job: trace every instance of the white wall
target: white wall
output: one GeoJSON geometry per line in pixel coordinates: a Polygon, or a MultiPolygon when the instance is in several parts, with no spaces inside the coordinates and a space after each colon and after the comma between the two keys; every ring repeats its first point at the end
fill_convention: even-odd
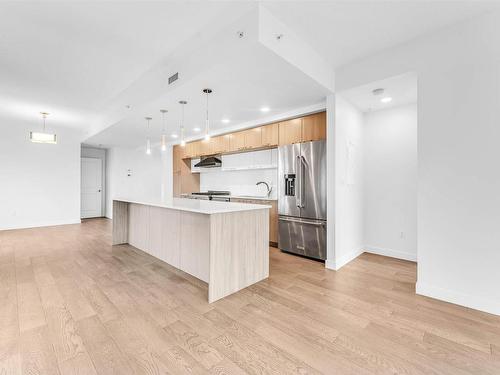
{"type": "Polygon", "coordinates": [[[337,90],[342,90],[410,71],[416,72],[418,76],[418,246],[418,293],[493,313],[500,314],[500,271],[500,245],[500,175],[498,171],[500,128],[500,13],[486,15],[445,29],[438,33],[423,37],[409,43],[337,70],[336,75],[337,90]]]}
{"type": "Polygon", "coordinates": [[[411,104],[388,109],[365,113],[363,135],[363,173],[364,179],[363,186],[364,238],[365,250],[371,252],[408,260],[416,260],[417,255],[417,104],[411,104]]]}
{"type": "Polygon", "coordinates": [[[107,173],[106,216],[112,219],[112,200],[115,198],[124,198],[148,201],[149,202],[161,202],[169,199],[173,196],[172,163],[172,148],[170,145],[164,153],[155,148],[151,155],[146,155],[143,149],[112,148],[107,151],[107,173]],[[131,170],[131,176],[128,176],[128,170],[131,170]]]}
{"type": "Polygon", "coordinates": [[[57,145],[33,143],[29,141],[29,131],[38,126],[37,122],[31,123],[0,118],[0,127],[2,134],[0,138],[0,230],[8,229],[66,224],[80,222],[80,133],[74,130],[65,128],[56,129],[49,127],[57,133],[58,141],[57,145]]]}
{"type": "MultiPolygon", "coordinates": [[[[329,251],[326,266],[333,269],[338,269],[363,252],[364,243],[363,238],[363,162],[362,154],[363,147],[363,114],[355,107],[344,99],[341,95],[337,94],[335,105],[335,131],[334,135],[335,145],[335,228],[335,241],[334,260],[329,251]]],[[[329,229],[333,225],[329,223],[329,229]]]]}

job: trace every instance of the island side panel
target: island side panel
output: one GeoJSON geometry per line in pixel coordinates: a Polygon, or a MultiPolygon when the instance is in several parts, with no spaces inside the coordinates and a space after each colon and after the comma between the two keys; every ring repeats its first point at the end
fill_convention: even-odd
{"type": "Polygon", "coordinates": [[[112,245],[123,244],[128,243],[128,225],[129,213],[128,211],[129,203],[120,201],[113,200],[113,218],[112,220],[113,224],[112,245]]]}
{"type": "Polygon", "coordinates": [[[269,276],[269,216],[268,209],[215,214],[210,215],[210,269],[209,292],[209,303],[213,302],[264,279],[269,276]]]}
{"type": "Polygon", "coordinates": [[[180,255],[180,269],[185,272],[205,282],[209,282],[209,267],[210,245],[210,215],[183,211],[181,214],[181,222],[180,229],[181,233],[180,244],[181,248],[180,255]]]}
{"type": "Polygon", "coordinates": [[[143,251],[149,253],[149,227],[150,223],[149,216],[149,212],[150,206],[139,204],[133,203],[129,203],[129,221],[128,226],[129,236],[128,243],[133,246],[143,251]]]}

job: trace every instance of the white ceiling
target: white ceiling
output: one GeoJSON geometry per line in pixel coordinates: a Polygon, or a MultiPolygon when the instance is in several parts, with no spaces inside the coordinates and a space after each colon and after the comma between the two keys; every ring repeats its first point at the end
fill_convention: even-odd
{"type": "Polygon", "coordinates": [[[202,137],[205,126],[206,106],[206,97],[202,90],[205,86],[213,90],[209,97],[209,109],[211,134],[221,132],[226,128],[290,111],[295,108],[312,105],[322,101],[327,94],[326,90],[307,76],[290,65],[284,63],[278,56],[255,42],[244,51],[210,68],[191,80],[136,111],[132,110],[130,115],[98,134],[87,139],[85,143],[93,145],[137,147],[144,144],[146,137],[146,116],[152,117],[150,134],[154,141],[158,141],[162,130],[160,109],[167,109],[166,122],[166,133],[170,142],[176,139],[169,136],[173,133],[180,135],[181,106],[177,101],[185,99],[188,103],[185,107],[185,138],[202,137]],[[262,106],[270,107],[270,111],[265,113],[259,111],[262,106]],[[221,123],[222,118],[231,119],[229,124],[221,123]],[[192,131],[196,127],[203,129],[200,133],[192,131]],[[260,64],[264,65],[257,69],[260,64]]]}
{"type": "Polygon", "coordinates": [[[169,55],[187,39],[212,24],[232,19],[248,9],[248,4],[233,4],[229,2],[42,2],[0,2],[0,106],[3,114],[29,119],[38,117],[38,112],[42,110],[51,112],[51,122],[67,126],[86,126],[113,98],[130,85],[159,60],[169,55]]]}
{"type": "Polygon", "coordinates": [[[424,1],[418,0],[394,1],[363,0],[365,1],[277,1],[265,2],[265,6],[279,16],[281,20],[294,29],[335,67],[337,67],[405,42],[422,35],[493,9],[498,9],[500,3],[492,1],[424,1]]]}
{"type": "MultiPolygon", "coordinates": [[[[179,116],[178,99],[186,99],[186,127],[189,131],[196,125],[203,127],[204,100],[200,90],[209,85],[214,91],[211,97],[211,115],[214,130],[262,118],[260,105],[269,105],[274,113],[312,104],[324,98],[325,90],[297,69],[261,45],[249,44],[246,50],[229,43],[223,59],[212,59],[209,65],[191,63],[199,56],[194,40],[225,46],[224,32],[233,37],[240,18],[256,9],[257,3],[253,1],[229,2],[224,1],[158,2],[0,2],[0,117],[38,122],[40,110],[51,112],[50,125],[78,128],[88,133],[102,123],[110,127],[86,141],[95,144],[133,146],[143,141],[144,116],[151,114],[156,133],[160,131],[158,109],[169,109],[168,121],[169,133],[177,131],[179,116]],[[155,67],[167,66],[172,61],[190,67],[189,75],[168,92],[162,91],[162,85],[153,89],[144,78],[155,67]],[[123,98],[133,98],[133,110],[124,112],[123,98]],[[232,119],[228,126],[219,122],[223,115],[232,119]]],[[[307,1],[285,2],[276,1],[261,3],[335,67],[339,66],[464,19],[469,18],[498,6],[492,2],[472,1],[424,1],[385,2],[307,1]]],[[[9,123],[2,121],[0,127],[9,123]]]]}
{"type": "Polygon", "coordinates": [[[363,112],[374,111],[417,102],[417,75],[413,73],[406,74],[392,77],[365,85],[346,90],[338,93],[363,112]],[[373,89],[384,88],[384,95],[373,95],[373,89]],[[384,97],[391,97],[392,101],[388,103],[383,103],[379,100],[384,97]]]}

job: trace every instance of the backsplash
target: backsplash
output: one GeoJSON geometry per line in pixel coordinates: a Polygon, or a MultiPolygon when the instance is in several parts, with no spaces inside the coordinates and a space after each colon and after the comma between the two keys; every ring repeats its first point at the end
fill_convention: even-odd
{"type": "Polygon", "coordinates": [[[271,198],[276,200],[277,178],[277,168],[271,169],[244,170],[228,171],[215,171],[208,173],[200,173],[200,191],[217,190],[226,190],[230,191],[232,195],[241,196],[264,196],[268,193],[264,184],[256,186],[256,182],[263,181],[267,183],[272,187],[271,198]]]}

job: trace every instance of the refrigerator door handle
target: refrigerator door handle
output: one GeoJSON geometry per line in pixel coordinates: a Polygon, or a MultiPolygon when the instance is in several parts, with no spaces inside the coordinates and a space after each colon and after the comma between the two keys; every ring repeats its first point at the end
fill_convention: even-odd
{"type": "Polygon", "coordinates": [[[279,221],[294,222],[304,224],[306,224],[316,226],[324,226],[327,224],[323,221],[316,221],[304,219],[298,219],[291,218],[279,217],[279,221]]]}
{"type": "Polygon", "coordinates": [[[302,156],[298,155],[296,161],[296,171],[297,175],[296,180],[297,180],[296,199],[296,206],[299,208],[303,207],[302,206],[302,192],[301,194],[302,188],[302,178],[301,171],[302,173],[301,157],[302,156]]]}
{"type": "Polygon", "coordinates": [[[305,207],[304,203],[305,199],[305,185],[303,179],[303,178],[305,174],[306,162],[304,157],[302,156],[300,156],[301,166],[301,172],[300,195],[300,208],[304,208],[305,207]]]}

